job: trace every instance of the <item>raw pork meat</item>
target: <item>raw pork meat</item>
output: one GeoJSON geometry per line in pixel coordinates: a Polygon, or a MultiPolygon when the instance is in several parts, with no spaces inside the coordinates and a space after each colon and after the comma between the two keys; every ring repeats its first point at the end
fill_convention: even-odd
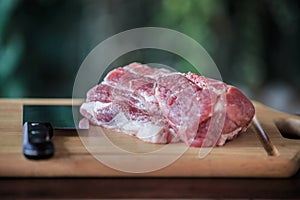
{"type": "Polygon", "coordinates": [[[144,141],[154,143],[167,143],[183,141],[188,145],[197,147],[204,146],[224,145],[226,141],[231,140],[237,136],[239,132],[245,131],[251,122],[254,115],[254,107],[250,100],[236,88],[217,80],[211,79],[191,73],[184,73],[172,72],[166,69],[158,69],[149,67],[139,63],[133,63],[122,68],[120,67],[109,72],[102,82],[88,91],[86,101],[81,107],[80,112],[91,124],[115,130],[138,138],[144,141]]]}

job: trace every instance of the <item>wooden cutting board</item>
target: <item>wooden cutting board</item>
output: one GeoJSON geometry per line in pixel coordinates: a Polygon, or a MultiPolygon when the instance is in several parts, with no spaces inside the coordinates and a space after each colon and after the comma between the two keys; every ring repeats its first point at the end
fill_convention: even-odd
{"type": "MultiPolygon", "coordinates": [[[[117,176],[130,177],[137,177],[141,176],[156,177],[246,177],[289,177],[296,173],[300,165],[300,139],[288,139],[282,136],[275,124],[274,121],[278,119],[293,119],[300,120],[300,117],[279,112],[271,109],[255,101],[255,105],[257,117],[268,136],[278,152],[277,156],[269,156],[258,138],[256,130],[252,124],[247,132],[240,135],[234,141],[228,142],[224,147],[215,147],[208,155],[203,158],[199,158],[199,148],[188,148],[176,161],[169,165],[160,169],[154,171],[142,173],[130,173],[110,168],[101,162],[89,152],[78,135],[77,131],[55,131],[55,135],[53,139],[56,150],[53,158],[46,160],[33,161],[25,158],[22,153],[22,104],[50,104],[67,105],[72,104],[72,100],[66,99],[0,99],[0,176],[5,177],[108,177],[117,176]]],[[[109,132],[105,131],[106,137],[110,139],[111,144],[105,143],[101,144],[101,137],[96,137],[91,143],[89,150],[93,150],[103,157],[108,158],[122,166],[133,161],[137,167],[144,163],[138,158],[132,161],[129,154],[141,154],[154,151],[163,147],[163,145],[147,144],[134,138],[117,133],[109,132]],[[116,145],[121,151],[116,151],[116,145]]],[[[161,161],[172,156],[177,148],[182,148],[184,144],[172,144],[168,150],[158,156],[161,161]]],[[[74,104],[80,104],[82,100],[75,100],[74,104]]],[[[86,133],[80,133],[82,137],[86,133]]],[[[155,163],[147,163],[150,165],[155,163]]]]}

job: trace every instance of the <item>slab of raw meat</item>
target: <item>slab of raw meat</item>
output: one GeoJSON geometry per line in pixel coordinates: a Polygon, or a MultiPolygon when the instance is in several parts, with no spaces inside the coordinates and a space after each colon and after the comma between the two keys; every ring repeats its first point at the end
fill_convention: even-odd
{"type": "Polygon", "coordinates": [[[220,81],[211,79],[191,73],[184,73],[172,72],[166,69],[159,69],[153,68],[137,63],[133,63],[122,68],[115,69],[108,73],[102,82],[88,91],[86,102],[82,104],[80,111],[83,116],[93,125],[100,126],[124,133],[138,138],[144,141],[154,143],[166,143],[184,141],[187,145],[196,147],[205,146],[224,145],[226,141],[231,140],[236,137],[239,132],[245,131],[251,122],[255,111],[252,103],[246,96],[235,87],[227,85],[220,81]]]}

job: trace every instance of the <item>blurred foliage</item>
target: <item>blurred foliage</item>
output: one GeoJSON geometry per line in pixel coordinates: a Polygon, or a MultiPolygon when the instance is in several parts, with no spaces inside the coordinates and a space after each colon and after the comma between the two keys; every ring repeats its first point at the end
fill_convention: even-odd
{"type": "MultiPolygon", "coordinates": [[[[188,35],[200,43],[209,53],[217,65],[225,82],[236,85],[246,92],[250,97],[259,99],[265,88],[271,89],[270,84],[275,82],[288,87],[289,94],[296,100],[300,85],[300,58],[299,33],[300,2],[296,0],[263,0],[259,1],[239,0],[63,0],[0,0],[0,97],[71,97],[73,82],[80,64],[90,51],[99,43],[105,39],[119,32],[138,27],[153,26],[170,28],[188,35]]],[[[175,67],[180,70],[192,69],[187,61],[175,55],[165,52],[148,49],[131,52],[120,57],[112,65],[123,65],[133,61],[159,63],[175,67]]]]}
{"type": "Polygon", "coordinates": [[[154,22],[160,26],[165,26],[185,33],[192,37],[205,47],[215,61],[221,72],[225,81],[238,85],[252,91],[257,90],[264,84],[272,79],[286,79],[299,88],[300,83],[297,77],[300,75],[298,54],[300,50],[298,45],[296,45],[299,39],[299,3],[296,1],[283,1],[279,0],[269,1],[233,1],[203,0],[181,1],[167,0],[162,2],[162,6],[158,11],[159,15],[155,15],[154,22]],[[289,47],[289,54],[283,52],[289,47]],[[283,67],[290,70],[282,70],[283,67]],[[290,73],[293,71],[298,73],[290,73]]]}
{"type": "Polygon", "coordinates": [[[1,0],[0,3],[0,85],[2,85],[1,90],[0,90],[3,96],[19,96],[23,95],[23,89],[21,84],[21,80],[14,79],[13,75],[17,69],[19,64],[20,59],[23,51],[23,41],[22,36],[18,33],[14,33],[6,37],[5,38],[5,33],[6,27],[14,10],[17,5],[19,1],[17,0],[1,0]]]}

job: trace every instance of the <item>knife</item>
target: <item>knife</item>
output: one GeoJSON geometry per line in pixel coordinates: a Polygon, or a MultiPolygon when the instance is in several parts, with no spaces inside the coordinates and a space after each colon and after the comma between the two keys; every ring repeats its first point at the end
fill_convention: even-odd
{"type": "Polygon", "coordinates": [[[278,156],[279,154],[279,153],[276,147],[275,147],[270,139],[262,127],[256,116],[256,114],[253,119],[254,126],[256,130],[258,136],[264,148],[270,157],[271,156],[278,156]]]}
{"type": "Polygon", "coordinates": [[[76,129],[76,127],[75,122],[79,122],[82,117],[79,111],[80,106],[64,105],[23,105],[23,124],[26,122],[39,122],[50,123],[54,129],[76,129]]]}
{"type": "Polygon", "coordinates": [[[26,158],[35,160],[51,158],[54,154],[54,145],[51,139],[53,135],[53,129],[64,129],[73,130],[79,127],[74,124],[79,122],[80,118],[82,118],[79,112],[79,106],[63,105],[23,105],[23,153],[26,158]]]}

